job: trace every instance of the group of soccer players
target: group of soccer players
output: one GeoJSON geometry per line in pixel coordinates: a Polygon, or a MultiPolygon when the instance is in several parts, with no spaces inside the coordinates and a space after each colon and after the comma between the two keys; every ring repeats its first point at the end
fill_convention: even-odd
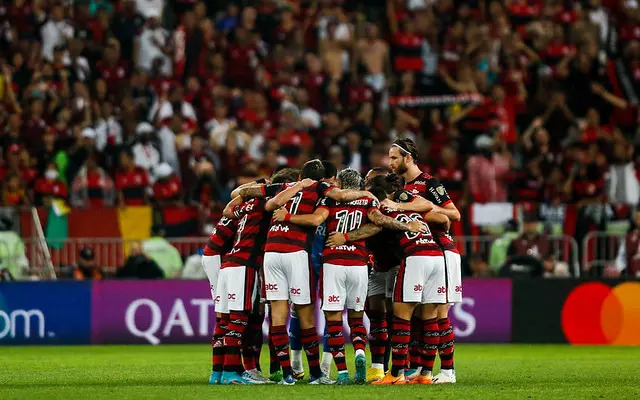
{"type": "Polygon", "coordinates": [[[449,306],[462,298],[460,258],[449,232],[451,222],[460,220],[460,214],[437,179],[419,170],[417,148],[410,139],[401,139],[394,142],[389,151],[389,166],[393,173],[381,168],[372,169],[363,180],[359,172],[349,169],[338,172],[330,163],[314,160],[307,162],[300,171],[288,168],[278,171],[269,182],[253,182],[235,189],[204,250],[203,265],[209,279],[217,317],[213,339],[211,384],[261,384],[274,382],[290,386],[303,377],[302,352],[306,354],[311,384],[341,384],[370,382],[375,385],[450,383],[457,382],[453,366],[454,336],[448,317],[449,306]],[[266,305],[269,317],[270,378],[260,372],[260,354],[266,305]],[[355,376],[350,378],[347,368],[342,317],[346,306],[351,342],[355,351],[355,376]],[[320,299],[326,323],[321,363],[315,313],[316,294],[320,299]],[[440,374],[431,376],[437,353],[441,361],[440,374]],[[373,364],[367,371],[365,352],[368,341],[373,364]],[[337,382],[328,377],[332,361],[338,370],[337,382]],[[370,320],[369,336],[363,322],[364,312],[370,320]]]}

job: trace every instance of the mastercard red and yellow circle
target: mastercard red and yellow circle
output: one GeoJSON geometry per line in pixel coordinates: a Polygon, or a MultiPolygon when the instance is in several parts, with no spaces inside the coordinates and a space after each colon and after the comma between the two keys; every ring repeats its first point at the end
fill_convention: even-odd
{"type": "Polygon", "coordinates": [[[562,311],[562,328],[567,341],[574,344],[640,345],[640,282],[625,282],[614,287],[598,282],[590,282],[579,285],[571,292],[565,301],[562,311]]]}

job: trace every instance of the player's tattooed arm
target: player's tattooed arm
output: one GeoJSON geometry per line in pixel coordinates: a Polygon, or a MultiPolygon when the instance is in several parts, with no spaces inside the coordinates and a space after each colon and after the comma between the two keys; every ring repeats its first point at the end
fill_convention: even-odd
{"type": "Polygon", "coordinates": [[[411,211],[415,212],[424,213],[431,211],[434,207],[434,204],[430,201],[420,196],[414,196],[412,201],[408,202],[395,202],[389,199],[384,199],[381,203],[382,205],[399,210],[406,211],[411,211]]]}
{"type": "Polygon", "coordinates": [[[353,201],[359,199],[363,197],[368,197],[377,200],[377,199],[373,194],[368,191],[348,189],[339,189],[334,187],[328,192],[327,192],[326,196],[336,201],[342,202],[346,202],[353,201]]]}
{"type": "MultiPolygon", "coordinates": [[[[237,196],[241,197],[242,199],[261,198],[265,197],[265,194],[263,188],[264,185],[256,185],[252,184],[242,188],[236,189],[237,191],[237,196]]],[[[236,191],[231,193],[233,197],[233,195],[236,191]]]]}
{"type": "MultiPolygon", "coordinates": [[[[264,179],[257,179],[259,180],[252,181],[241,185],[232,191],[230,196],[232,199],[238,196],[240,196],[240,191],[243,189],[253,187],[261,187],[264,183],[268,184],[269,182],[268,180],[264,179]]],[[[262,197],[260,196],[253,196],[256,197],[262,197]]],[[[252,197],[247,197],[250,198],[252,197]]]]}
{"type": "Polygon", "coordinates": [[[234,198],[233,198],[225,207],[223,211],[223,216],[227,218],[234,219],[235,217],[234,211],[233,211],[235,207],[241,205],[243,202],[243,198],[239,196],[238,196],[234,198]]]}
{"type": "Polygon", "coordinates": [[[349,241],[356,241],[365,239],[375,235],[380,232],[382,228],[374,224],[369,223],[361,227],[354,231],[348,233],[348,235],[338,232],[334,232],[330,233],[328,237],[326,242],[326,246],[329,247],[339,246],[344,244],[349,241]]]}
{"type": "Polygon", "coordinates": [[[265,208],[268,211],[273,211],[279,208],[284,206],[288,201],[300,191],[305,188],[311,186],[315,181],[309,179],[305,179],[294,185],[283,190],[275,196],[267,201],[265,208]]]}
{"type": "Polygon", "coordinates": [[[417,221],[414,221],[407,224],[386,216],[381,213],[379,209],[373,209],[368,212],[368,218],[375,224],[384,228],[395,230],[427,233],[427,227],[423,224],[417,221]]]}

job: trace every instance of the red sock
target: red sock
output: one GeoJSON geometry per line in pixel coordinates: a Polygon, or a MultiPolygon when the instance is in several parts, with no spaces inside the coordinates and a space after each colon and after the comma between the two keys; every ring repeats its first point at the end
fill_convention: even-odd
{"type": "Polygon", "coordinates": [[[228,318],[228,314],[223,314],[222,317],[216,317],[216,325],[212,341],[212,371],[221,372],[223,368],[224,360],[224,350],[223,339],[227,332],[228,318]]]}
{"type": "Polygon", "coordinates": [[[362,318],[348,318],[348,321],[351,332],[350,338],[354,348],[354,350],[360,350],[365,351],[367,342],[367,333],[362,318]]]}
{"type": "Polygon", "coordinates": [[[454,335],[449,318],[445,318],[438,320],[439,334],[439,342],[438,351],[441,362],[441,369],[454,369],[454,335]]]}
{"type": "Polygon", "coordinates": [[[269,319],[269,324],[268,341],[270,360],[270,374],[275,373],[280,370],[280,366],[277,354],[272,338],[273,327],[271,323],[270,316],[269,319]]]}
{"type": "Polygon", "coordinates": [[[286,325],[272,326],[272,342],[278,358],[280,366],[285,377],[293,374],[293,372],[290,364],[289,341],[286,325]]]}
{"type": "Polygon", "coordinates": [[[437,351],[438,351],[439,338],[439,328],[436,318],[423,320],[423,335],[422,339],[423,349],[423,371],[432,371],[437,351]]]}
{"type": "Polygon", "coordinates": [[[410,340],[411,328],[410,321],[398,317],[394,317],[392,325],[392,338],[391,342],[392,352],[392,367],[391,372],[394,377],[399,376],[403,371],[405,367],[410,340]]]}
{"type": "Polygon", "coordinates": [[[371,353],[372,363],[384,364],[384,359],[385,347],[389,338],[386,317],[385,313],[381,312],[367,312],[370,322],[370,334],[371,338],[369,344],[371,353]]]}
{"type": "Polygon", "coordinates": [[[231,312],[229,315],[228,331],[223,340],[225,349],[224,364],[223,371],[228,372],[236,372],[241,373],[243,369],[241,357],[242,339],[248,320],[248,313],[244,312],[231,312]]]}
{"type": "Polygon", "coordinates": [[[259,358],[257,357],[259,346],[262,345],[260,314],[253,314],[249,316],[248,324],[244,334],[242,352],[244,369],[247,371],[258,368],[259,363],[259,358]]]}
{"type": "Polygon", "coordinates": [[[415,316],[413,316],[411,320],[411,338],[410,342],[409,351],[410,369],[416,369],[421,366],[422,360],[422,320],[415,316]]]}
{"type": "Polygon", "coordinates": [[[328,344],[338,371],[346,371],[347,369],[345,354],[345,342],[342,329],[342,321],[327,321],[328,344]]]}
{"type": "Polygon", "coordinates": [[[315,377],[321,377],[321,371],[319,365],[319,349],[318,336],[315,327],[301,330],[301,340],[302,346],[306,354],[311,375],[315,377]]]}

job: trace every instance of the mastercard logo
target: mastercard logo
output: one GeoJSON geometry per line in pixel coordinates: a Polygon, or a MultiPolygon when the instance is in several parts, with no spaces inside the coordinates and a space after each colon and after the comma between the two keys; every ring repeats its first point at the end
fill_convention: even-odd
{"type": "Polygon", "coordinates": [[[600,282],[590,282],[579,285],[568,296],[563,306],[561,318],[562,329],[568,342],[574,344],[640,345],[640,289],[640,282],[628,282],[612,287],[600,282]]]}

